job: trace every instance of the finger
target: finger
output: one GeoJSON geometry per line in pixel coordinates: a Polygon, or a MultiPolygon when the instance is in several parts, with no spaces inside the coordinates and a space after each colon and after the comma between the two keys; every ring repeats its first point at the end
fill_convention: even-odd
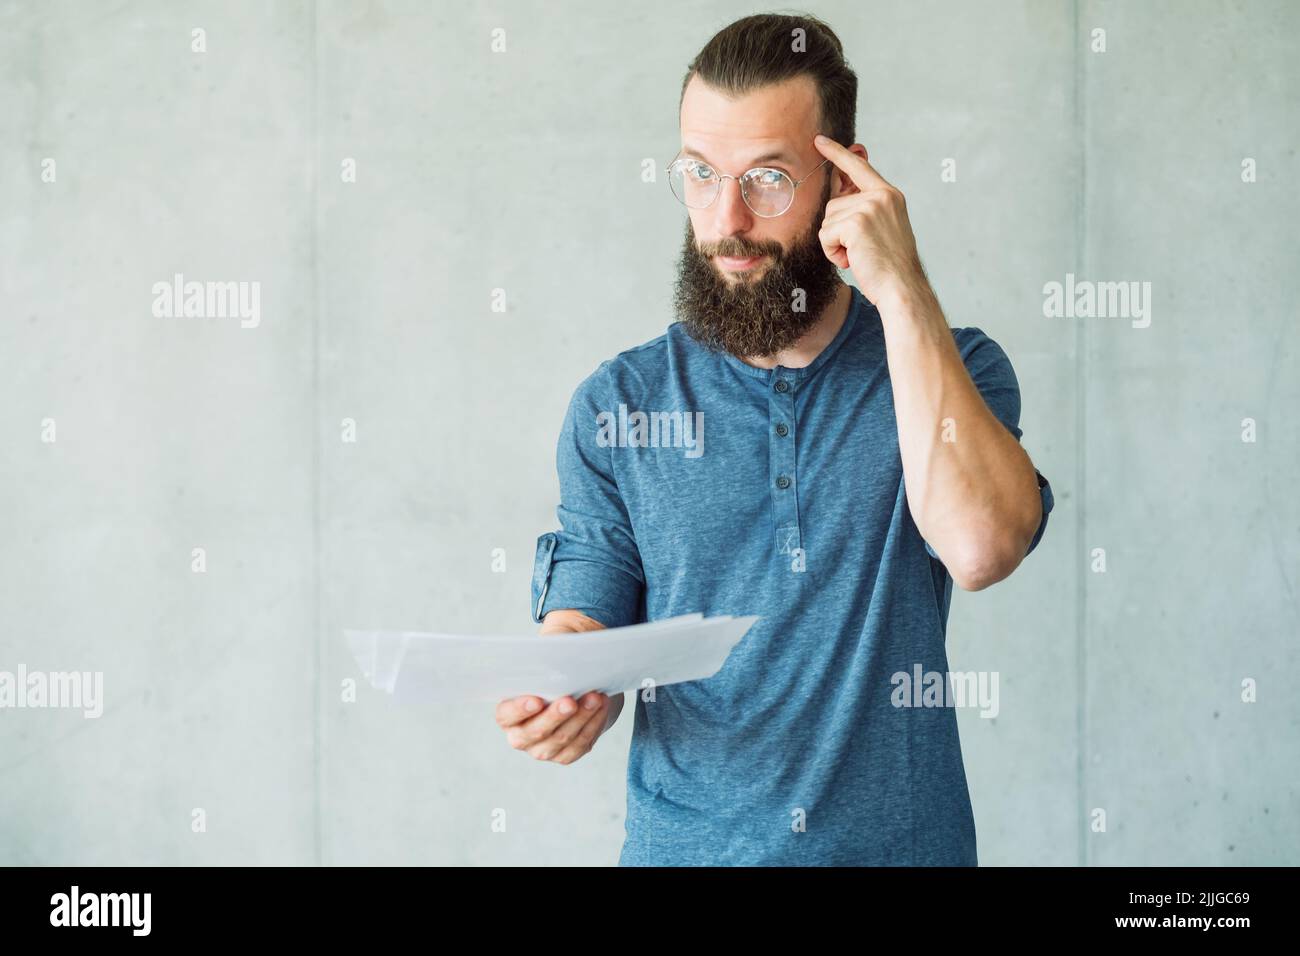
{"type": "Polygon", "coordinates": [[[603,731],[607,717],[608,707],[608,697],[594,716],[571,743],[551,758],[554,763],[569,764],[591,751],[595,741],[603,731]]]}
{"type": "Polygon", "coordinates": [[[497,705],[495,714],[498,724],[503,728],[513,727],[534,716],[545,706],[545,701],[541,698],[530,694],[503,700],[497,705]]]}
{"type": "Polygon", "coordinates": [[[833,215],[828,214],[823,220],[820,228],[824,230],[828,230],[833,228],[837,229],[844,222],[853,220],[857,215],[863,211],[861,208],[852,208],[850,209],[844,209],[833,215]]]}
{"type": "Polygon", "coordinates": [[[561,713],[560,709],[564,701],[569,701],[572,707],[572,697],[565,697],[553,701],[538,714],[530,715],[529,719],[505,727],[507,734],[507,739],[511,746],[517,749],[523,749],[544,738],[557,726],[573,714],[572,710],[568,713],[561,713]]]}
{"type": "Polygon", "coordinates": [[[830,199],[827,203],[823,213],[823,220],[825,221],[837,218],[845,212],[858,208],[862,195],[861,191],[830,199]]]}
{"type": "Polygon", "coordinates": [[[527,749],[551,735],[559,727],[572,717],[583,712],[574,698],[570,694],[555,700],[539,714],[524,722],[508,729],[507,739],[515,749],[527,749]]]}
{"type": "Polygon", "coordinates": [[[814,140],[814,144],[821,153],[832,161],[835,166],[845,172],[859,189],[864,191],[890,187],[889,183],[877,172],[863,156],[853,152],[830,138],[820,134],[814,140]]]}
{"type": "Polygon", "coordinates": [[[569,745],[590,724],[598,719],[598,715],[603,712],[603,704],[598,695],[589,695],[582,697],[582,706],[571,716],[544,738],[525,748],[529,754],[540,760],[549,760],[569,745]]]}
{"type": "Polygon", "coordinates": [[[840,218],[853,213],[868,211],[876,200],[882,198],[888,194],[881,192],[867,192],[859,191],[832,199],[827,202],[823,214],[823,220],[827,221],[840,218]]]}
{"type": "Polygon", "coordinates": [[[602,718],[584,713],[581,717],[573,718],[554,734],[534,746],[527,748],[526,752],[535,759],[541,761],[549,761],[554,759],[559,753],[568,748],[584,729],[602,718]]]}
{"type": "Polygon", "coordinates": [[[515,728],[526,743],[530,744],[549,736],[559,726],[579,711],[578,705],[572,696],[566,695],[552,701],[543,711],[515,728]]]}
{"type": "Polygon", "coordinates": [[[608,701],[608,697],[594,691],[577,698],[578,708],[576,712],[552,731],[549,735],[528,749],[531,753],[541,747],[541,753],[534,753],[541,759],[548,759],[575,738],[594,717],[608,701]]]}
{"type": "Polygon", "coordinates": [[[842,225],[847,220],[840,220],[836,222],[823,225],[818,234],[819,241],[826,257],[841,269],[849,269],[850,265],[846,247],[841,236],[842,225]]]}

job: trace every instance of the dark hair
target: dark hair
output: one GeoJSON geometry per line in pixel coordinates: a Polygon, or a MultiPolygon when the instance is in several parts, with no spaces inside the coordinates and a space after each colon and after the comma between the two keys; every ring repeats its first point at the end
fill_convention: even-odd
{"type": "Polygon", "coordinates": [[[690,64],[682,85],[679,108],[691,78],[698,75],[703,82],[729,96],[740,96],[762,86],[781,82],[800,75],[810,75],[818,90],[821,109],[821,131],[847,146],[854,142],[857,89],[857,76],[844,59],[842,43],[828,25],[811,15],[758,14],[742,18],[726,26],[712,37],[690,64]],[[803,30],[801,51],[794,48],[796,29],[803,30]]]}

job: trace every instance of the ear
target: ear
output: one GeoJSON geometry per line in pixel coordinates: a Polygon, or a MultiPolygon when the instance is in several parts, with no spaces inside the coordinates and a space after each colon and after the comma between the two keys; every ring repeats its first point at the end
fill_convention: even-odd
{"type": "MultiPolygon", "coordinates": [[[[848,174],[835,167],[836,182],[832,192],[832,198],[859,193],[861,191],[856,185],[848,174]]],[[[867,149],[861,143],[855,143],[848,147],[849,151],[868,159],[867,149]]]]}
{"type": "Polygon", "coordinates": [[[837,168],[833,168],[832,173],[834,177],[834,183],[832,189],[831,198],[837,198],[854,194],[860,191],[856,185],[848,175],[837,168]]]}

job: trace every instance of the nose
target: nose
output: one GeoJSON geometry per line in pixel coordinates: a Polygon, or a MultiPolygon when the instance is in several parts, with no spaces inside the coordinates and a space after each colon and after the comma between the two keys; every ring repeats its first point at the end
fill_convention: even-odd
{"type": "Polygon", "coordinates": [[[715,229],[717,235],[726,237],[746,232],[753,227],[753,213],[744,201],[739,180],[727,178],[723,180],[719,195],[715,201],[715,229]]]}

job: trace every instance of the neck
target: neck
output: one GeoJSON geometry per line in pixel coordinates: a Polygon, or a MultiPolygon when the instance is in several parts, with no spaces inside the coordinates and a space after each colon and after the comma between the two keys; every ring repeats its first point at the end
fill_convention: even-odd
{"type": "Polygon", "coordinates": [[[846,320],[852,300],[852,289],[849,285],[842,283],[833,301],[824,309],[812,327],[791,346],[768,356],[742,356],[742,361],[754,367],[770,369],[779,365],[786,368],[802,368],[808,366],[830,343],[838,333],[846,320]]]}

